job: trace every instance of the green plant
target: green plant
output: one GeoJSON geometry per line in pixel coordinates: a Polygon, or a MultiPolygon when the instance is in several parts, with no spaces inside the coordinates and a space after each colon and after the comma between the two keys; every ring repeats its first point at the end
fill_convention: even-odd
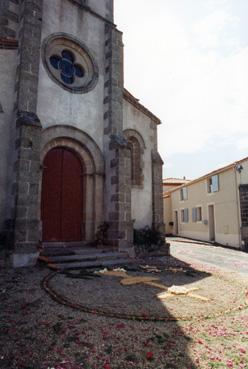
{"type": "Polygon", "coordinates": [[[163,234],[154,227],[150,228],[151,227],[147,226],[141,229],[134,229],[134,244],[138,246],[139,247],[143,248],[147,251],[151,251],[155,249],[160,248],[163,244],[164,246],[164,239],[163,234]]]}

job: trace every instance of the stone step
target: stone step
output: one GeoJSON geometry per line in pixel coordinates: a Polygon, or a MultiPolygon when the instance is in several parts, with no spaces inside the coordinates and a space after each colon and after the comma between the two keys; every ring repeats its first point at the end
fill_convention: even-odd
{"type": "Polygon", "coordinates": [[[42,256],[51,256],[80,255],[86,255],[105,254],[111,252],[117,252],[113,249],[104,249],[79,247],[77,248],[73,247],[67,248],[68,247],[63,248],[57,247],[56,248],[50,247],[52,248],[48,248],[42,249],[42,250],[40,254],[42,256]]]}
{"type": "Polygon", "coordinates": [[[76,247],[84,247],[86,244],[86,242],[78,241],[74,241],[76,242],[42,242],[42,247],[45,248],[59,248],[76,247]]]}
{"type": "Polygon", "coordinates": [[[64,255],[48,256],[49,261],[57,263],[61,262],[80,261],[92,261],[109,259],[113,259],[123,258],[123,254],[116,252],[96,252],[94,253],[80,254],[68,255],[64,255]]]}
{"type": "Polygon", "coordinates": [[[103,267],[107,267],[111,266],[111,267],[115,266],[119,266],[123,265],[130,264],[132,261],[126,258],[122,258],[124,259],[103,260],[89,261],[85,261],[69,263],[49,263],[48,265],[51,269],[58,270],[73,269],[90,268],[94,268],[99,267],[99,268],[103,267]]]}
{"type": "Polygon", "coordinates": [[[40,256],[48,256],[46,257],[54,256],[75,255],[75,252],[73,250],[63,249],[53,249],[55,250],[48,249],[44,249],[40,251],[40,256]]]}

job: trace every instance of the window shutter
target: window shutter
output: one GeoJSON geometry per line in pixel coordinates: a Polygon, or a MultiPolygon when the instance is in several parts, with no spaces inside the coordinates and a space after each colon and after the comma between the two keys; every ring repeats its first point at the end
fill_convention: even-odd
{"type": "Polygon", "coordinates": [[[196,208],[192,208],[192,221],[195,222],[196,222],[196,208]]]}
{"type": "Polygon", "coordinates": [[[189,220],[189,210],[187,209],[185,209],[185,222],[188,222],[189,220]]]}

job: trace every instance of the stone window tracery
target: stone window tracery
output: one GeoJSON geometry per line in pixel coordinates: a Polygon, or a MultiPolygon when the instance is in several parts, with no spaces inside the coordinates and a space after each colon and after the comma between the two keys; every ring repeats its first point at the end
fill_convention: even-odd
{"type": "Polygon", "coordinates": [[[67,50],[63,50],[60,57],[60,55],[52,55],[50,58],[50,62],[53,67],[61,72],[61,78],[65,83],[69,84],[73,84],[75,80],[75,78],[83,78],[85,74],[85,71],[82,65],[75,63],[75,57],[74,55],[71,51],[67,50]]]}
{"type": "Polygon", "coordinates": [[[87,47],[78,40],[68,34],[60,33],[58,34],[53,34],[44,40],[42,50],[42,57],[44,65],[51,79],[61,86],[63,88],[73,93],[85,93],[91,90],[96,86],[98,79],[98,67],[93,57],[87,47]]]}

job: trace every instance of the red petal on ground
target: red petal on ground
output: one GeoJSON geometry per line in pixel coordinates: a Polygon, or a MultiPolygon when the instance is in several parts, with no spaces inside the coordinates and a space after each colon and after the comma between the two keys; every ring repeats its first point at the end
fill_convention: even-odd
{"type": "Polygon", "coordinates": [[[155,357],[154,356],[153,352],[147,352],[146,355],[147,360],[151,360],[155,357]]]}
{"type": "Polygon", "coordinates": [[[106,362],[103,366],[104,369],[111,369],[110,365],[107,363],[106,362]]]}
{"type": "Polygon", "coordinates": [[[227,360],[227,364],[226,362],[227,368],[233,368],[233,361],[231,360],[227,360]]]}
{"type": "Polygon", "coordinates": [[[118,329],[122,329],[126,328],[126,325],[123,323],[119,323],[118,325],[117,323],[115,327],[118,329]]]}

